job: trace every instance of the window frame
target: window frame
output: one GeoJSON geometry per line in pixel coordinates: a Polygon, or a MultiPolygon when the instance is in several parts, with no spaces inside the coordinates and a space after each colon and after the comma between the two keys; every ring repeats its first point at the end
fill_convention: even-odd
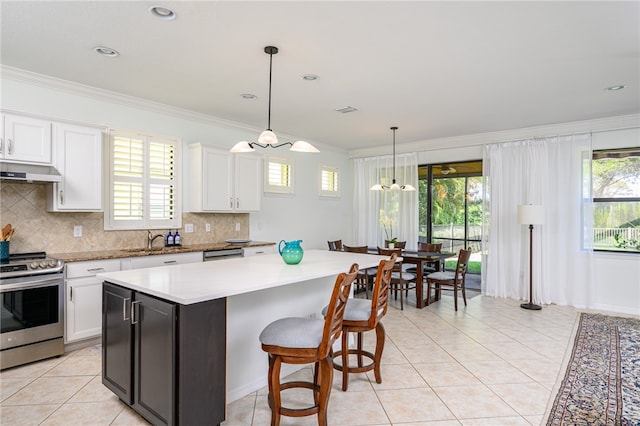
{"type": "MultiPolygon", "coordinates": [[[[593,210],[593,214],[595,217],[596,209],[596,205],[605,205],[609,203],[636,203],[640,202],[640,197],[633,196],[629,197],[598,197],[592,196],[593,210]]],[[[633,253],[640,254],[640,249],[637,249],[631,246],[627,247],[610,247],[612,248],[600,247],[596,248],[595,244],[596,230],[597,229],[594,222],[593,227],[593,236],[592,236],[594,243],[593,251],[608,253],[633,253]]],[[[630,151],[637,152],[640,148],[605,148],[607,149],[592,150],[591,167],[593,170],[593,163],[606,157],[602,157],[602,153],[621,153],[630,151]]],[[[591,182],[591,192],[593,193],[594,180],[592,171],[591,182]]],[[[618,157],[613,156],[608,158],[625,158],[624,156],[618,157]]]]}
{"type": "Polygon", "coordinates": [[[287,194],[291,195],[295,194],[295,172],[294,161],[292,158],[273,156],[265,156],[264,179],[264,193],[283,194],[287,194]],[[271,184],[269,179],[270,177],[270,165],[271,163],[283,165],[287,165],[288,185],[283,185],[271,184]]]}
{"type": "MultiPolygon", "coordinates": [[[[134,131],[114,129],[109,129],[108,134],[107,154],[108,170],[107,188],[105,194],[104,227],[105,231],[118,230],[138,230],[182,228],[182,175],[181,154],[182,142],[180,138],[153,134],[144,134],[134,131]],[[142,218],[129,220],[114,219],[114,186],[116,182],[114,155],[115,141],[117,137],[141,140],[143,145],[143,168],[141,180],[143,194],[142,199],[142,218]],[[173,217],[169,219],[153,219],[149,216],[151,211],[149,195],[154,185],[162,184],[162,179],[154,178],[150,175],[150,143],[172,145],[173,149],[172,177],[168,181],[169,187],[173,187],[173,196],[171,200],[173,207],[173,217]]],[[[130,180],[135,183],[135,178],[130,180]]]]}
{"type": "Polygon", "coordinates": [[[320,164],[319,177],[319,195],[322,197],[338,198],[341,197],[341,187],[340,168],[336,166],[332,166],[324,164],[320,164]],[[335,186],[336,189],[332,190],[323,188],[324,178],[323,174],[326,172],[334,174],[335,186]]]}

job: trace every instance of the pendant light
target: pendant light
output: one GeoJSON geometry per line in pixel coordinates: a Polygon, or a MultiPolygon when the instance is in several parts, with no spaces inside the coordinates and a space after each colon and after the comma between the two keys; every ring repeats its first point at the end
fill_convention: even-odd
{"type": "Polygon", "coordinates": [[[390,128],[393,132],[393,177],[391,186],[382,185],[381,183],[373,185],[369,190],[376,191],[392,190],[413,191],[417,190],[411,185],[398,185],[396,182],[395,169],[395,133],[398,128],[396,125],[390,128]]]}
{"type": "Polygon", "coordinates": [[[268,116],[268,122],[267,129],[260,134],[257,142],[251,142],[243,141],[239,142],[232,147],[230,151],[235,153],[255,151],[255,147],[266,148],[278,148],[284,146],[290,145],[290,151],[314,153],[320,152],[310,143],[303,141],[296,141],[295,143],[287,142],[278,143],[278,139],[276,135],[272,130],[270,125],[271,111],[271,97],[272,75],[272,65],[273,55],[278,54],[278,48],[274,46],[266,46],[263,51],[268,54],[270,59],[269,72],[268,116]]]}

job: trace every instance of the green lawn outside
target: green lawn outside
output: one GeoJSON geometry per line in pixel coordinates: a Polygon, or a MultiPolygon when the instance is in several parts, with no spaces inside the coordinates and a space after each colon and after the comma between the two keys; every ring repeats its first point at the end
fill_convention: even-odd
{"type": "MultiPolygon", "coordinates": [[[[481,262],[479,261],[470,261],[468,267],[468,272],[472,273],[476,273],[480,274],[481,272],[481,262]]],[[[445,269],[450,270],[454,270],[456,267],[457,261],[455,260],[446,260],[445,263],[445,269]]]]}

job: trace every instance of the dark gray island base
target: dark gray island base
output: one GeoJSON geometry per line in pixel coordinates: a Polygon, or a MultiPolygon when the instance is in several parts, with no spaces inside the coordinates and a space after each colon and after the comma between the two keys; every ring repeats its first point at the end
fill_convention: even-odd
{"type": "Polygon", "coordinates": [[[226,297],[185,305],[169,301],[116,285],[104,281],[102,303],[103,324],[102,343],[102,383],[133,409],[154,425],[216,425],[225,421],[226,361],[226,297]]]}

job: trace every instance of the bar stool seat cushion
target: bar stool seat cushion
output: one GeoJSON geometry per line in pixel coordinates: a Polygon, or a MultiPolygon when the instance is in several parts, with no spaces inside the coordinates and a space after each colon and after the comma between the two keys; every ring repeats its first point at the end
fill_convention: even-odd
{"type": "MultiPolygon", "coordinates": [[[[371,300],[367,299],[361,299],[351,298],[348,299],[343,317],[343,321],[366,321],[369,319],[371,312],[371,300]]],[[[322,315],[325,316],[328,308],[326,305],[322,310],[322,315]]]]}
{"type": "Polygon", "coordinates": [[[276,320],[263,329],[259,337],[261,344],[291,348],[316,348],[320,346],[322,339],[324,324],[324,319],[314,319],[298,317],[290,317],[276,320]]]}

